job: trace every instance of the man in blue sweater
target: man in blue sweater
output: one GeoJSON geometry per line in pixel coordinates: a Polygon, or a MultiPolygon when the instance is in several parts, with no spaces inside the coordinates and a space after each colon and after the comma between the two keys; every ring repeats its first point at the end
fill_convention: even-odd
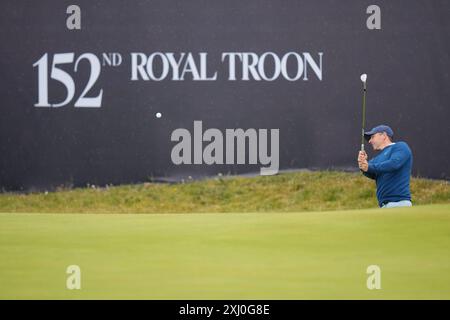
{"type": "Polygon", "coordinates": [[[412,206],[410,188],[410,178],[412,166],[412,153],[407,143],[401,141],[393,143],[393,131],[389,126],[383,125],[379,125],[364,134],[366,140],[372,145],[373,149],[381,151],[378,155],[369,161],[365,151],[359,151],[358,164],[360,169],[365,176],[376,181],[378,203],[381,208],[412,206]]]}

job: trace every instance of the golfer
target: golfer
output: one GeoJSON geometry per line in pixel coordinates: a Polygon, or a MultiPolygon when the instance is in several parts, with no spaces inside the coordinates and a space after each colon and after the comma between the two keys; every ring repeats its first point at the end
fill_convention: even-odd
{"type": "Polygon", "coordinates": [[[378,155],[369,161],[366,151],[360,151],[358,157],[358,164],[360,169],[365,176],[376,181],[378,205],[383,208],[412,206],[410,190],[410,178],[412,166],[412,153],[408,145],[404,141],[393,142],[393,131],[389,126],[383,125],[379,125],[364,134],[365,139],[371,144],[373,149],[381,152],[378,155]]]}

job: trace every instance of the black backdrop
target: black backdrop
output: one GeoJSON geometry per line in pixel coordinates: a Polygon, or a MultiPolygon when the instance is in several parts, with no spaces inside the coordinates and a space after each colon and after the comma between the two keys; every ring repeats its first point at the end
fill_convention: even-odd
{"type": "MultiPolygon", "coordinates": [[[[0,16],[1,59],[0,64],[0,187],[6,190],[48,189],[59,185],[113,184],[146,181],[150,178],[170,178],[259,171],[260,165],[173,165],[169,156],[173,145],[169,136],[176,127],[192,129],[194,120],[202,120],[204,128],[280,128],[280,169],[301,168],[356,169],[356,158],[360,143],[361,99],[360,73],[368,73],[367,128],[382,123],[390,125],[396,133],[396,139],[408,142],[414,154],[414,175],[446,179],[450,178],[449,107],[449,51],[450,1],[375,1],[381,9],[381,30],[368,30],[366,9],[373,1],[266,1],[262,0],[234,1],[193,0],[185,1],[55,1],[2,1],[0,16]],[[310,77],[309,81],[228,81],[223,75],[216,81],[130,81],[130,52],[148,53],[157,52],[208,52],[208,63],[222,75],[227,69],[220,62],[221,52],[274,52],[280,55],[290,51],[309,52],[316,57],[318,52],[323,52],[323,78],[310,77]],[[34,107],[38,96],[38,73],[33,64],[47,52],[51,69],[52,54],[74,52],[75,58],[84,53],[119,52],[123,57],[122,66],[104,68],[91,91],[92,95],[104,89],[101,108],[75,108],[73,101],[61,108],[34,107]],[[81,30],[68,30],[66,8],[73,3],[81,7],[81,30]],[[159,119],[155,117],[156,111],[164,115],[159,119]]],[[[89,68],[80,63],[79,73],[73,73],[73,64],[60,67],[73,75],[76,86],[75,97],[79,96],[89,77],[89,68]]],[[[49,79],[49,100],[61,101],[66,94],[64,87],[49,79]]]]}

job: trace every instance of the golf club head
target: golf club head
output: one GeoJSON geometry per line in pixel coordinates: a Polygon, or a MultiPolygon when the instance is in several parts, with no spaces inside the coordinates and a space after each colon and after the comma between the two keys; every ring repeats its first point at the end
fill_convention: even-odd
{"type": "Polygon", "coordinates": [[[360,77],[361,80],[364,84],[367,80],[367,74],[362,74],[360,77]]]}
{"type": "Polygon", "coordinates": [[[362,74],[360,77],[360,78],[363,83],[363,90],[366,91],[366,87],[367,89],[366,84],[367,78],[367,74],[362,74]]]}

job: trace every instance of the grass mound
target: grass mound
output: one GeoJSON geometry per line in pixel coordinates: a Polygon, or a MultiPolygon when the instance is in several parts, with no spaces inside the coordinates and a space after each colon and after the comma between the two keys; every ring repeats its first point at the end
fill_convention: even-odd
{"type": "MultiPolygon", "coordinates": [[[[61,190],[55,192],[24,194],[4,193],[0,194],[0,212],[37,212],[60,213],[177,213],[200,212],[289,212],[352,209],[378,207],[375,192],[375,183],[359,174],[334,171],[319,171],[315,172],[304,172],[286,173],[273,176],[241,177],[219,177],[206,180],[175,184],[146,183],[142,184],[116,186],[105,188],[81,188],[61,190]]],[[[450,182],[417,178],[412,178],[411,189],[414,205],[425,204],[446,203],[450,202],[450,182]]]]}

